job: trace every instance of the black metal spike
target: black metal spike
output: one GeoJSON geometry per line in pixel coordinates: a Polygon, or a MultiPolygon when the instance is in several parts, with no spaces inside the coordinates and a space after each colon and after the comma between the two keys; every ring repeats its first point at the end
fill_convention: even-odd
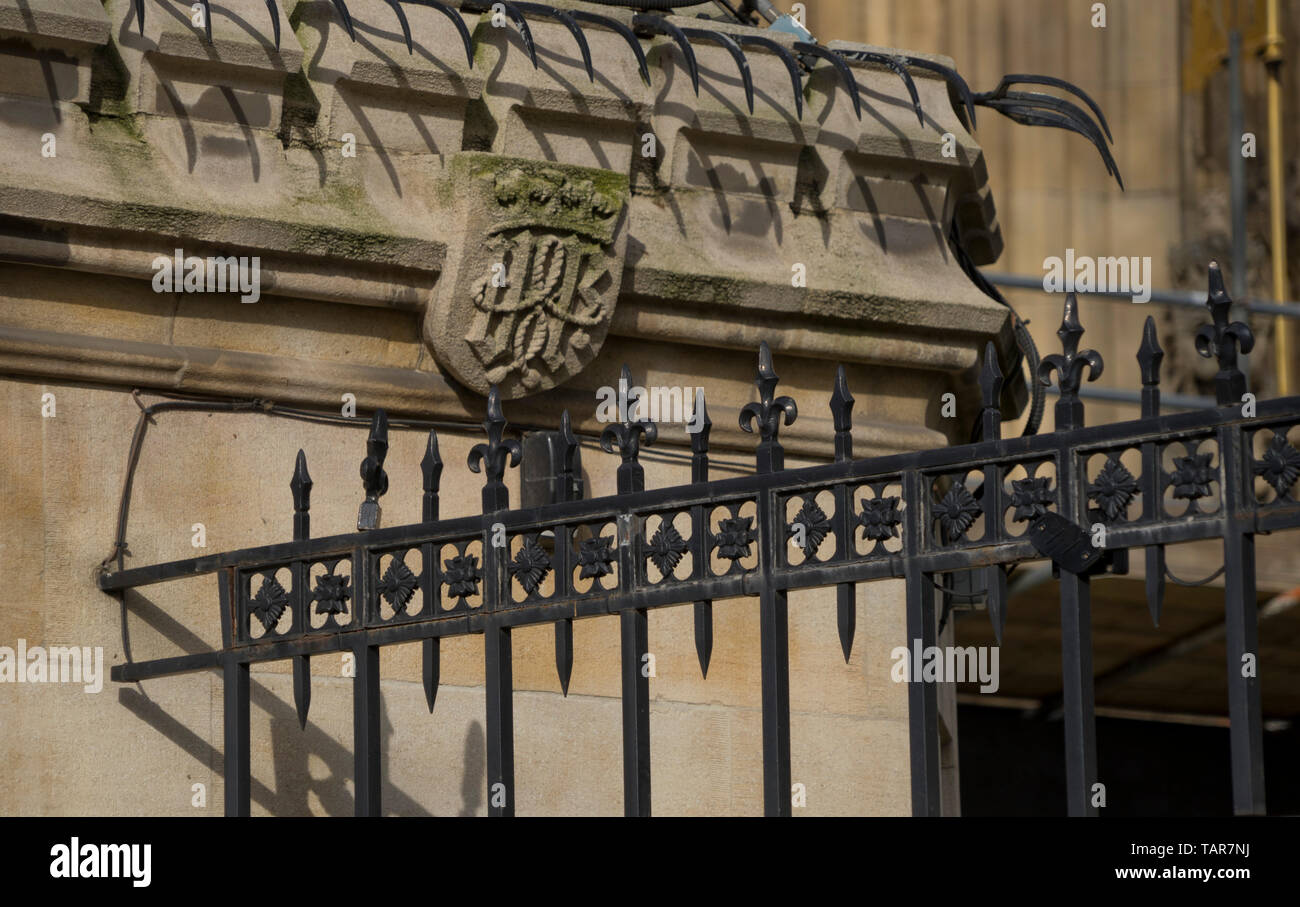
{"type": "Polygon", "coordinates": [[[660,16],[638,13],[633,16],[633,27],[668,36],[675,42],[681,51],[686,62],[695,94],[699,96],[699,71],[696,57],[689,40],[679,27],[660,16]]]}
{"type": "Polygon", "coordinates": [[[451,20],[461,38],[466,52],[468,65],[472,70],[474,63],[474,52],[472,36],[464,21],[458,12],[437,0],[400,0],[400,2],[429,7],[438,11],[451,20]]]}
{"type": "Polygon", "coordinates": [[[1041,358],[1037,378],[1045,387],[1052,384],[1051,372],[1055,369],[1060,398],[1056,405],[1056,429],[1083,428],[1083,406],[1078,397],[1085,365],[1089,370],[1089,381],[1095,381],[1102,374],[1104,363],[1100,354],[1093,350],[1079,351],[1078,346],[1084,331],[1078,319],[1076,294],[1070,292],[1065,298],[1062,323],[1057,333],[1063,344],[1063,354],[1054,354],[1041,358]]]}
{"type": "Polygon", "coordinates": [[[281,31],[279,11],[274,0],[264,0],[270,14],[273,28],[274,38],[274,44],[277,51],[279,50],[281,37],[281,31]]]}
{"type": "MultiPolygon", "coordinates": [[[[837,369],[835,384],[830,402],[833,419],[835,456],[836,462],[845,462],[852,459],[852,412],[855,401],[848,388],[845,368],[841,364],[837,369]]],[[[846,664],[850,659],[856,624],[856,583],[838,583],[837,588],[837,624],[839,637],[846,664]]],[[[848,494],[842,493],[837,497],[836,506],[843,528],[843,536],[847,539],[853,539],[852,523],[847,519],[852,500],[848,494]]]]}
{"type": "Polygon", "coordinates": [[[837,51],[840,55],[846,59],[874,62],[888,67],[902,79],[908,92],[919,123],[924,127],[924,118],[918,92],[914,81],[906,66],[909,58],[899,55],[893,55],[867,51],[855,51],[851,52],[837,51]]]}
{"type": "Polygon", "coordinates": [[[845,369],[841,364],[837,369],[836,381],[830,403],[833,418],[834,432],[835,458],[838,463],[852,459],[852,412],[855,401],[848,388],[845,369]]]}
{"type": "MultiPolygon", "coordinates": [[[[1142,341],[1137,356],[1140,368],[1141,378],[1144,388],[1153,388],[1157,395],[1160,381],[1160,371],[1164,353],[1159,343],[1154,317],[1148,315],[1144,324],[1142,341]]],[[[1149,414],[1145,411],[1150,408],[1144,395],[1143,404],[1144,416],[1149,414]]],[[[1158,412],[1158,396],[1156,396],[1156,408],[1158,412]]]]}
{"type": "Polygon", "coordinates": [[[991,440],[1000,436],[1001,414],[1001,393],[1004,382],[1004,377],[999,366],[996,350],[991,340],[986,346],[983,364],[979,378],[982,397],[982,440],[991,440]]]}
{"type": "Polygon", "coordinates": [[[468,454],[467,463],[471,471],[477,474],[482,470],[487,479],[482,494],[484,513],[491,513],[508,508],[508,491],[503,482],[505,468],[518,466],[522,457],[522,447],[516,439],[504,439],[503,434],[507,423],[503,415],[498,387],[494,383],[489,390],[485,420],[482,425],[489,441],[474,446],[468,454]]]}
{"type": "Polygon", "coordinates": [[[1055,77],[1031,74],[1010,74],[1004,75],[998,87],[994,90],[994,94],[1007,91],[1012,83],[1038,84],[1062,89],[1080,98],[1090,109],[1096,117],[1109,140],[1113,143],[1113,139],[1108,124],[1100,106],[1081,88],[1069,82],[1055,77]]]}
{"type": "Polygon", "coordinates": [[[212,45],[213,41],[212,37],[211,10],[209,0],[200,0],[204,13],[204,22],[207,44],[212,45]]]}
{"type": "Polygon", "coordinates": [[[539,67],[536,51],[536,45],[530,28],[522,12],[510,0],[494,0],[500,3],[509,17],[515,22],[526,51],[535,69],[539,67]]]}
{"type": "Polygon", "coordinates": [[[436,430],[430,429],[425,453],[421,461],[424,495],[423,499],[422,518],[424,522],[433,522],[438,520],[440,515],[439,491],[440,479],[443,469],[443,463],[439,450],[436,430]]]}
{"type": "Polygon", "coordinates": [[[440,675],[440,637],[430,637],[423,640],[422,665],[422,680],[428,709],[431,714],[434,710],[440,675]]]}
{"type": "Polygon", "coordinates": [[[797,417],[797,404],[789,396],[773,397],[779,379],[774,370],[770,349],[765,340],[760,343],[759,362],[755,383],[760,395],[760,401],[746,404],[740,412],[739,423],[742,430],[748,433],[754,433],[753,423],[757,423],[761,439],[757,451],[758,472],[764,474],[781,470],[784,464],[783,449],[779,441],[779,431],[783,414],[786,427],[792,424],[797,417]]]}
{"type": "Polygon", "coordinates": [[[631,28],[612,18],[580,10],[571,10],[570,14],[575,20],[601,26],[616,32],[629,44],[636,58],[641,76],[647,86],[652,85],[647,60],[639,40],[631,28]]]}
{"type": "Polygon", "coordinates": [[[802,76],[797,60],[787,48],[773,40],[759,35],[737,34],[735,38],[741,46],[750,45],[770,50],[782,60],[790,74],[797,115],[797,119],[802,119],[803,113],[803,89],[802,76]]]}
{"type": "Polygon", "coordinates": [[[910,66],[934,72],[942,76],[950,87],[956,91],[966,110],[970,120],[969,129],[974,130],[976,126],[976,115],[974,97],[965,79],[954,69],[932,61],[908,55],[900,55],[900,59],[910,66]]]}
{"type": "Polygon", "coordinates": [[[570,683],[573,665],[573,621],[569,619],[563,619],[555,622],[555,659],[557,672],[562,690],[562,695],[566,697],[570,683]]]}
{"type": "Polygon", "coordinates": [[[717,43],[730,53],[739,70],[744,88],[749,113],[752,115],[754,111],[754,90],[751,71],[746,57],[740,45],[732,38],[722,33],[711,30],[692,28],[682,28],[684,35],[706,41],[717,43]]]}
{"type": "Polygon", "coordinates": [[[515,5],[522,11],[545,17],[552,18],[562,23],[571,33],[578,45],[584,66],[590,80],[594,83],[594,72],[589,44],[584,34],[571,14],[567,11],[544,5],[530,2],[520,2],[516,1],[515,5]]]}
{"type": "MultiPolygon", "coordinates": [[[[691,424],[697,429],[690,432],[692,452],[692,482],[700,483],[709,481],[709,440],[712,424],[708,414],[705,396],[702,388],[697,388],[696,399],[691,424]]],[[[702,675],[706,680],[713,646],[713,603],[711,599],[694,601],[694,641],[702,675]]]]}
{"type": "Polygon", "coordinates": [[[350,38],[355,42],[356,38],[355,32],[351,16],[344,0],[331,0],[331,2],[338,13],[343,24],[350,38]]]}
{"type": "Polygon", "coordinates": [[[828,61],[835,69],[849,94],[852,100],[856,117],[860,120],[862,115],[862,106],[858,86],[851,69],[839,54],[819,45],[806,42],[796,42],[792,47],[797,53],[816,56],[828,61]]]}
{"type": "Polygon", "coordinates": [[[1216,261],[1209,264],[1209,291],[1206,303],[1211,312],[1212,324],[1202,325],[1195,338],[1196,349],[1201,356],[1208,358],[1212,356],[1217,359],[1219,370],[1216,376],[1216,397],[1219,405],[1239,405],[1247,391],[1246,377],[1238,366],[1238,356],[1250,353],[1254,345],[1253,331],[1241,321],[1229,322],[1232,302],[1226,290],[1221,270],[1216,261]]]}
{"type": "Polygon", "coordinates": [[[144,0],[134,0],[135,11],[136,11],[139,34],[143,37],[144,12],[145,14],[144,0]]]}
{"type": "MultiPolygon", "coordinates": [[[[563,444],[558,476],[560,499],[566,501],[579,499],[580,476],[575,479],[576,456],[581,443],[573,431],[570,414],[566,408],[561,415],[560,437],[563,444]]],[[[566,618],[554,622],[556,668],[563,695],[567,697],[573,664],[573,620],[566,618]]]]}
{"type": "MultiPolygon", "coordinates": [[[[294,472],[290,484],[294,505],[293,541],[304,541],[310,538],[310,498],[313,482],[308,472],[305,453],[301,448],[297,453],[294,472]]],[[[301,728],[305,730],[309,711],[311,696],[310,673],[310,655],[296,655],[293,661],[293,690],[297,715],[301,728]]],[[[304,589],[307,582],[307,570],[301,564],[295,566],[294,586],[299,589],[304,589]]]]}
{"type": "Polygon", "coordinates": [[[373,414],[370,433],[367,442],[367,456],[362,462],[360,469],[366,495],[359,511],[357,525],[358,532],[378,528],[381,517],[381,509],[377,500],[388,490],[388,477],[383,468],[389,445],[386,411],[379,409],[373,414]]]}
{"type": "Polygon", "coordinates": [[[1016,122],[1026,125],[1058,128],[1082,135],[1094,144],[1102,158],[1109,174],[1114,176],[1120,188],[1124,189],[1123,181],[1116,162],[1104,142],[1089,129],[1081,127],[1079,121],[1052,110],[1044,110],[1013,99],[1002,99],[982,100],[977,95],[977,103],[994,109],[1016,122]]]}
{"type": "Polygon", "coordinates": [[[411,33],[408,20],[398,0],[386,0],[397,16],[409,54],[413,54],[413,46],[411,33]]]}

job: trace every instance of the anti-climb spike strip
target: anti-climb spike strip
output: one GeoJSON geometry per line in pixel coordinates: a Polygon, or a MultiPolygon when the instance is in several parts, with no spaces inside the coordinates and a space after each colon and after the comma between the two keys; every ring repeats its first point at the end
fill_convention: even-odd
{"type": "MultiPolygon", "coordinates": [[[[560,461],[558,478],[561,502],[577,499],[573,493],[575,488],[574,474],[579,440],[573,432],[569,413],[566,408],[561,416],[560,439],[564,447],[560,461]]],[[[567,697],[573,666],[573,619],[565,618],[555,622],[555,659],[557,672],[563,695],[567,697]]]]}
{"type": "Polygon", "coordinates": [[[914,111],[920,124],[924,126],[924,116],[915,82],[906,67],[908,59],[899,55],[892,55],[869,51],[854,51],[850,52],[838,51],[841,57],[848,59],[877,63],[888,67],[902,79],[911,99],[914,111]]]}
{"type": "Polygon", "coordinates": [[[1109,127],[1101,108],[1083,89],[1067,81],[1055,77],[1031,74],[1009,74],[1004,76],[997,90],[1001,90],[1011,83],[1037,84],[1060,89],[1068,92],[1083,100],[1096,117],[1105,133],[1108,140],[1113,141],[1109,127]]]}
{"type": "Polygon", "coordinates": [[[729,52],[736,64],[741,77],[744,89],[749,113],[754,114],[754,89],[750,67],[743,51],[739,44],[729,36],[717,31],[687,27],[682,29],[683,33],[689,38],[717,43],[729,52]]]}
{"type": "Polygon", "coordinates": [[[413,54],[413,45],[411,33],[408,20],[398,1],[399,0],[385,0],[393,10],[397,17],[401,28],[406,46],[409,54],[413,54]]]}
{"type": "Polygon", "coordinates": [[[400,0],[400,2],[429,7],[441,13],[449,19],[455,27],[462,41],[466,53],[468,66],[472,69],[474,64],[474,53],[473,40],[470,32],[459,12],[446,5],[438,0],[400,0]]]}
{"type": "Polygon", "coordinates": [[[1200,356],[1216,358],[1219,368],[1216,378],[1216,397],[1219,405],[1239,405],[1247,390],[1246,376],[1238,367],[1238,356],[1249,354],[1254,346],[1253,332],[1244,322],[1229,322],[1232,302],[1226,290],[1221,270],[1217,262],[1211,262],[1209,268],[1209,291],[1206,304],[1211,312],[1212,324],[1202,325],[1195,336],[1195,346],[1200,356]]]}
{"type": "Polygon", "coordinates": [[[857,83],[852,71],[841,55],[822,46],[806,42],[796,42],[792,47],[798,53],[820,57],[830,63],[839,76],[849,94],[852,101],[857,119],[861,121],[862,107],[860,95],[857,83]]]}
{"type": "MultiPolygon", "coordinates": [[[[898,58],[908,66],[933,72],[942,76],[950,88],[955,90],[969,117],[969,129],[974,130],[976,126],[976,117],[974,97],[965,79],[954,69],[930,60],[903,54],[898,58]]],[[[848,52],[846,56],[853,57],[853,52],[848,52]]]]}
{"type": "Polygon", "coordinates": [[[798,62],[789,49],[774,40],[758,35],[738,34],[733,36],[742,47],[748,45],[766,49],[777,55],[785,65],[791,79],[797,118],[801,120],[803,116],[803,90],[802,75],[798,62]]]}
{"type": "Polygon", "coordinates": [[[696,56],[688,38],[678,26],[659,16],[639,13],[633,16],[633,27],[670,37],[677,45],[683,54],[690,76],[695,95],[699,96],[699,70],[696,56]]]}
{"type": "MultiPolygon", "coordinates": [[[[431,429],[428,434],[426,450],[421,462],[423,485],[422,520],[427,523],[438,521],[440,514],[439,490],[443,464],[439,449],[436,431],[431,429]]],[[[440,672],[440,637],[428,637],[422,643],[422,679],[427,706],[430,713],[434,710],[438,688],[440,672]]]]}
{"type": "Polygon", "coordinates": [[[573,10],[568,13],[577,21],[605,27],[619,34],[627,42],[636,58],[641,77],[648,87],[652,84],[647,61],[639,40],[631,28],[616,19],[580,10],[573,10]]]}
{"type": "Polygon", "coordinates": [[[585,36],[571,14],[567,11],[544,5],[528,2],[516,2],[515,5],[522,11],[545,17],[552,18],[562,23],[569,31],[578,45],[585,70],[590,80],[594,83],[594,70],[589,45],[585,36]]]}
{"type": "MultiPolygon", "coordinates": [[[[987,342],[980,377],[982,412],[981,416],[982,442],[1001,440],[1001,422],[1000,403],[1004,378],[999,365],[996,348],[992,342],[987,342]]],[[[1006,572],[1000,564],[993,564],[983,569],[986,592],[987,610],[998,646],[1002,644],[1006,618],[1008,593],[1006,572]]],[[[987,513],[1002,514],[1002,507],[999,466],[993,463],[984,469],[984,487],[986,491],[983,505],[987,513]]]]}
{"type": "MultiPolygon", "coordinates": [[[[692,414],[692,422],[698,429],[691,433],[692,458],[691,465],[693,483],[708,483],[709,469],[709,439],[712,423],[709,417],[703,388],[698,388],[696,396],[695,409],[692,414]]],[[[707,678],[713,643],[713,603],[711,599],[694,601],[694,635],[696,651],[703,677],[707,678]]],[[[695,532],[702,532],[703,520],[699,520],[701,525],[695,528],[695,532]]]]}
{"type": "Polygon", "coordinates": [[[338,13],[341,20],[350,38],[355,42],[356,38],[355,32],[350,13],[347,8],[344,0],[331,0],[332,4],[338,13]]]}
{"type": "Polygon", "coordinates": [[[367,442],[367,456],[361,464],[360,471],[366,495],[358,514],[357,526],[358,532],[378,528],[381,517],[381,510],[378,500],[388,490],[388,477],[383,468],[388,449],[388,429],[386,412],[379,408],[373,415],[370,432],[367,442]]]}
{"type": "MultiPolygon", "coordinates": [[[[1164,354],[1159,344],[1154,317],[1148,316],[1144,324],[1143,337],[1137,356],[1143,384],[1142,397],[1142,419],[1154,419],[1160,415],[1160,370],[1164,354]]],[[[1145,587],[1149,610],[1154,626],[1159,626],[1165,588],[1164,580],[1166,569],[1165,548],[1163,544],[1145,545],[1145,587]]],[[[1160,454],[1157,444],[1151,441],[1143,443],[1141,453],[1143,475],[1148,476],[1159,475],[1160,454]]],[[[1160,502],[1157,495],[1143,494],[1143,518],[1155,519],[1160,502]]]]}
{"type": "MultiPolygon", "coordinates": [[[[833,419],[835,455],[836,462],[846,462],[852,460],[852,411],[855,401],[848,387],[845,368],[841,364],[837,369],[836,381],[830,403],[833,419]]],[[[849,663],[856,629],[856,584],[851,582],[837,583],[837,627],[845,662],[849,663]]],[[[837,490],[836,510],[842,527],[842,537],[848,540],[851,549],[854,530],[849,519],[853,501],[848,488],[842,487],[837,490]]]]}
{"type": "MultiPolygon", "coordinates": [[[[310,498],[313,482],[308,472],[305,452],[300,449],[297,454],[293,476],[290,483],[294,506],[293,541],[304,541],[310,538],[310,498]]],[[[305,730],[311,699],[310,674],[310,655],[296,655],[293,661],[293,690],[297,715],[301,728],[305,730]]],[[[295,565],[293,583],[296,594],[305,597],[305,589],[308,577],[305,565],[295,565]]]]}

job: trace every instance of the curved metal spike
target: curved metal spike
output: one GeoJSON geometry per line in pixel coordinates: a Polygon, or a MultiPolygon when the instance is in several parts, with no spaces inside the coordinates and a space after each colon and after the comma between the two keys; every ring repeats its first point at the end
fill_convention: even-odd
{"type": "Polygon", "coordinates": [[[534,38],[523,14],[510,0],[493,0],[500,3],[509,17],[515,22],[526,51],[535,69],[539,66],[534,38]]]}
{"type": "Polygon", "coordinates": [[[474,64],[472,35],[459,13],[437,0],[401,0],[399,2],[428,7],[438,11],[451,20],[462,40],[467,56],[468,67],[472,69],[474,64]]]}
{"type": "Polygon", "coordinates": [[[856,116],[860,121],[862,114],[862,109],[860,96],[856,80],[850,68],[842,57],[837,53],[819,45],[806,42],[797,42],[792,46],[796,52],[816,56],[826,60],[835,68],[849,93],[853,103],[856,116]]]}
{"type": "Polygon", "coordinates": [[[343,24],[350,38],[355,42],[356,38],[355,32],[350,13],[347,8],[344,0],[330,0],[338,13],[343,24]]]}
{"type": "Polygon", "coordinates": [[[923,113],[915,83],[906,68],[907,58],[900,55],[891,55],[867,51],[859,51],[849,52],[839,51],[840,55],[848,59],[879,63],[888,67],[902,79],[909,93],[919,123],[924,127],[924,120],[923,113]]]}
{"type": "Polygon", "coordinates": [[[138,27],[140,36],[143,36],[144,12],[144,0],[134,0],[134,4],[137,17],[138,27]]]}
{"type": "Polygon", "coordinates": [[[746,57],[740,45],[732,38],[724,34],[712,30],[691,28],[682,28],[683,33],[690,37],[719,44],[731,54],[739,70],[745,91],[749,114],[754,114],[754,90],[751,71],[746,57]]]}
{"type": "Polygon", "coordinates": [[[615,32],[625,39],[633,51],[636,58],[641,76],[647,86],[652,85],[646,57],[639,41],[632,29],[621,22],[612,18],[580,10],[572,10],[568,12],[575,20],[605,27],[615,32]]]}
{"type": "Polygon", "coordinates": [[[932,61],[907,55],[900,55],[900,59],[904,61],[907,65],[933,72],[942,76],[950,87],[955,88],[964,105],[970,119],[970,129],[974,130],[976,126],[976,117],[974,97],[965,79],[954,69],[932,61]]]}
{"type": "Polygon", "coordinates": [[[411,33],[408,20],[398,1],[399,0],[386,0],[397,16],[409,54],[413,54],[413,46],[411,33]]]}
{"type": "Polygon", "coordinates": [[[1027,125],[1054,127],[1084,135],[1091,140],[1100,153],[1109,173],[1115,177],[1122,190],[1124,185],[1116,163],[1104,143],[1100,143],[1085,132],[1081,132],[1075,121],[1053,111],[1032,108],[1026,109],[1021,103],[1007,99],[999,100],[980,100],[976,102],[996,110],[1014,121],[1027,125]]]}
{"type": "Polygon", "coordinates": [[[679,27],[661,17],[640,13],[636,13],[633,18],[633,26],[645,29],[672,38],[682,52],[687,64],[695,94],[699,96],[699,72],[697,60],[689,40],[679,27]]]}
{"type": "Polygon", "coordinates": [[[791,78],[796,108],[797,118],[802,120],[803,112],[803,88],[801,72],[797,61],[791,52],[781,44],[771,39],[758,35],[739,34],[734,37],[741,46],[750,45],[767,49],[776,54],[786,66],[791,78]]]}
{"type": "Polygon", "coordinates": [[[1030,74],[1010,74],[1004,75],[997,88],[989,94],[998,95],[1005,92],[1012,83],[1038,84],[1061,89],[1079,97],[1093,112],[1109,140],[1114,143],[1108,124],[1100,107],[1084,90],[1069,82],[1055,77],[1030,74]]]}
{"type": "Polygon", "coordinates": [[[1100,130],[1081,108],[1066,100],[1050,95],[1037,92],[1006,92],[1002,96],[992,100],[1018,102],[1021,107],[1050,110],[1060,114],[1073,123],[1077,132],[1086,136],[1098,148],[1107,164],[1108,172],[1116,172],[1113,158],[1106,147],[1105,138],[1100,130]]]}
{"type": "Polygon", "coordinates": [[[553,18],[565,25],[578,44],[584,67],[591,81],[594,82],[594,72],[589,45],[583,32],[569,12],[545,5],[528,2],[518,2],[514,4],[521,10],[533,13],[537,15],[553,18]]]}
{"type": "Polygon", "coordinates": [[[273,27],[275,49],[279,51],[281,36],[281,28],[278,8],[273,0],[264,0],[270,14],[273,27]]]}

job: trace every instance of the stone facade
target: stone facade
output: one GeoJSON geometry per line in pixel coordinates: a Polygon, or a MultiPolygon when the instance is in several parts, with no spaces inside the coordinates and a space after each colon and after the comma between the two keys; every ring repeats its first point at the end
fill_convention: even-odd
{"type": "MultiPolygon", "coordinates": [[[[756,348],[766,338],[801,417],[783,436],[792,467],[830,458],[829,388],[841,362],[854,389],[857,455],[919,449],[966,439],[979,400],[970,383],[978,352],[992,339],[1010,371],[1013,347],[1007,313],[971,286],[946,243],[957,218],[978,264],[995,260],[1002,246],[980,148],[958,121],[943,81],[915,72],[925,122],[920,124],[895,74],[855,63],[865,108],[860,121],[830,66],[819,66],[805,83],[803,118],[795,117],[789,74],[776,54],[750,49],[755,106],[749,114],[734,61],[722,46],[696,43],[702,84],[698,97],[671,39],[643,37],[651,85],[618,33],[588,27],[595,77],[590,81],[563,24],[531,20],[539,65],[534,69],[516,27],[494,27],[491,14],[460,13],[476,44],[470,69],[457,31],[433,9],[409,6],[412,55],[382,0],[353,0],[354,44],[325,0],[282,9],[278,51],[259,0],[232,0],[212,22],[212,45],[177,8],[148,4],[142,37],[125,0],[0,0],[0,133],[0,380],[7,445],[0,569],[10,593],[0,608],[0,644],[103,646],[107,665],[219,646],[215,585],[209,577],[156,587],[119,603],[95,589],[94,569],[110,551],[137,405],[131,389],[218,395],[333,410],[350,394],[359,409],[443,421],[444,516],[477,511],[479,480],[463,470],[489,382],[501,385],[512,423],[553,429],[566,408],[588,439],[599,433],[595,396],[627,363],[639,385],[704,388],[714,423],[715,475],[748,471],[753,446],[733,415],[751,398],[756,348]],[[257,256],[261,298],[248,305],[229,292],[156,292],[157,259],[257,256]],[[941,416],[941,395],[956,393],[957,417],[941,416]],[[942,154],[943,134],[955,136],[956,157],[942,154]]],[[[86,694],[70,685],[1,685],[4,814],[220,812],[221,678],[198,673],[86,694]],[[193,806],[193,784],[206,784],[206,807],[193,806]]],[[[212,552],[288,539],[292,513],[288,485],[297,448],[305,449],[314,479],[313,534],[354,529],[365,432],[249,413],[164,413],[147,432],[131,497],[128,566],[191,557],[197,522],[212,552]]],[[[900,582],[859,587],[857,643],[847,666],[839,653],[831,589],[790,597],[793,777],[807,789],[806,814],[909,812],[906,686],[891,682],[889,651],[906,637],[900,582]]],[[[757,813],[761,808],[757,600],[717,602],[714,658],[706,681],[695,662],[689,606],[657,612],[650,621],[654,811],[661,813],[757,813]]],[[[567,700],[559,695],[548,627],[515,632],[517,804],[521,814],[620,812],[618,630],[608,618],[575,624],[576,662],[567,700]]],[[[480,814],[484,811],[482,638],[444,643],[442,689],[432,718],[424,707],[417,645],[384,650],[385,808],[392,813],[480,814]]],[[[335,659],[318,657],[310,725],[298,731],[286,662],[253,669],[253,812],[338,814],[351,811],[350,686],[335,659]]],[[[418,521],[420,432],[394,431],[383,525],[418,521]]],[[[685,431],[669,425],[644,459],[649,487],[688,481],[685,431]]],[[[588,496],[612,494],[616,462],[590,442],[584,458],[588,496]]],[[[949,737],[946,811],[955,812],[956,746],[949,737]]],[[[559,3],[629,21],[623,10],[559,3]]],[[[1025,396],[1013,381],[1008,416],[1025,396]]]]}

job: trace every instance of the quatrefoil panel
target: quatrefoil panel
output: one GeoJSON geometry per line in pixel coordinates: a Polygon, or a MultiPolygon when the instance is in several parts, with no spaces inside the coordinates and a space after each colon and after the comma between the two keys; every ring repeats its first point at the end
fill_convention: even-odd
{"type": "Polygon", "coordinates": [[[696,570],[696,540],[690,511],[677,511],[659,514],[650,514],[643,519],[640,546],[643,559],[646,581],[651,584],[689,579],[696,570]]]}
{"type": "Polygon", "coordinates": [[[785,516],[786,560],[792,567],[805,563],[820,563],[834,558],[839,551],[835,528],[837,510],[835,492],[828,488],[803,493],[785,498],[783,502],[785,516]]]}
{"type": "Polygon", "coordinates": [[[329,627],[344,628],[351,626],[355,620],[355,599],[351,573],[352,561],[351,557],[341,557],[310,563],[307,574],[307,618],[311,628],[315,631],[329,627]]]}
{"type": "Polygon", "coordinates": [[[1192,517],[1215,514],[1220,510],[1222,488],[1220,454],[1217,440],[1210,436],[1201,436],[1172,442],[1161,446],[1161,463],[1163,488],[1162,506],[1167,517],[1192,517]]]}
{"type": "Polygon", "coordinates": [[[1285,423],[1251,433],[1252,467],[1257,502],[1264,506],[1300,503],[1300,423],[1285,423]]]}
{"type": "Polygon", "coordinates": [[[239,630],[246,641],[262,641],[283,637],[294,628],[294,596],[293,571],[286,566],[252,571],[241,574],[240,595],[242,617],[239,630]]]}
{"type": "Polygon", "coordinates": [[[419,548],[407,548],[374,554],[373,599],[378,619],[383,622],[398,622],[425,616],[424,586],[424,565],[422,553],[419,548]]]}
{"type": "Polygon", "coordinates": [[[567,531],[570,543],[569,555],[571,568],[570,585],[577,594],[590,594],[615,590],[619,587],[619,569],[616,525],[612,522],[582,524],[567,531]]]}
{"type": "Polygon", "coordinates": [[[710,568],[715,576],[740,574],[756,569],[758,564],[759,539],[757,527],[757,506],[753,499],[726,503],[711,508],[708,518],[709,534],[710,568]]]}
{"type": "Polygon", "coordinates": [[[510,601],[515,604],[546,599],[555,595],[556,580],[553,556],[556,541],[552,532],[540,533],[525,533],[510,538],[507,548],[509,558],[505,564],[509,579],[510,601]]]}

